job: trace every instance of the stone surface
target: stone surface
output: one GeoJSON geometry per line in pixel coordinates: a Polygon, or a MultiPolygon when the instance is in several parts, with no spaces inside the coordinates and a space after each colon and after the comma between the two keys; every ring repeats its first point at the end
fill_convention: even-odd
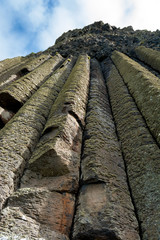
{"type": "Polygon", "coordinates": [[[88,94],[89,78],[89,60],[87,55],[81,55],[78,59],[76,64],[72,71],[63,88],[53,106],[44,129],[43,134],[32,157],[29,162],[29,169],[40,173],[44,176],[57,176],[64,175],[70,173],[76,175],[78,180],[79,174],[80,158],[81,148],[82,128],[84,124],[85,112],[88,94]]]}
{"type": "Polygon", "coordinates": [[[8,203],[8,207],[13,208],[13,207],[17,207],[21,209],[24,213],[27,216],[35,220],[39,223],[45,225],[51,230],[67,236],[69,236],[73,216],[74,212],[74,205],[75,199],[73,195],[68,193],[63,193],[51,192],[47,190],[36,188],[27,188],[23,188],[13,194],[9,199],[8,203]]]}
{"type": "Polygon", "coordinates": [[[56,41],[54,45],[48,48],[45,52],[54,55],[57,51],[64,57],[68,56],[68,54],[72,54],[77,56],[81,53],[87,53],[91,58],[95,58],[101,61],[107,57],[111,55],[112,51],[115,50],[121,51],[130,55],[134,55],[134,48],[140,45],[145,45],[143,46],[154,48],[152,49],[160,50],[160,31],[158,30],[153,32],[145,30],[136,30],[135,32],[131,26],[122,29],[112,26],[107,23],[105,24],[101,21],[99,21],[84,27],[85,28],[79,29],[70,30],[62,34],[56,41]]]}
{"type": "Polygon", "coordinates": [[[16,60],[14,63],[14,57],[13,60],[12,59],[13,63],[12,65],[11,63],[11,66],[7,63],[3,71],[1,72],[0,73],[0,90],[4,89],[7,86],[13,81],[17,79],[19,77],[20,77],[18,73],[23,67],[24,69],[25,64],[29,63],[34,57],[35,56],[29,56],[31,57],[20,58],[20,61],[16,62],[16,60]]]}
{"type": "Polygon", "coordinates": [[[6,88],[0,92],[0,105],[5,108],[14,112],[18,111],[19,109],[31,96],[42,84],[45,80],[46,77],[49,76],[56,67],[62,60],[63,58],[59,55],[55,55],[54,57],[49,59],[44,63],[37,68],[36,69],[25,76],[17,80],[12,83],[6,88]]]}
{"type": "Polygon", "coordinates": [[[86,124],[84,134],[84,139],[82,159],[81,167],[82,169],[82,178],[84,182],[91,182],[104,181],[108,182],[110,178],[116,179],[116,176],[121,179],[123,179],[125,183],[126,179],[124,171],[124,166],[119,144],[117,139],[115,127],[112,117],[109,102],[108,96],[105,84],[99,64],[96,60],[91,60],[91,76],[90,89],[86,119],[86,124]]]}
{"type": "Polygon", "coordinates": [[[107,23],[105,24],[101,21],[88,25],[81,29],[75,29],[62,34],[56,41],[54,46],[49,47],[46,52],[54,55],[58,51],[61,55],[65,57],[69,54],[77,55],[85,52],[93,58],[100,60],[100,61],[111,55],[112,51],[116,49],[117,50],[125,52],[123,53],[133,54],[133,49],[138,46],[142,44],[147,47],[152,47],[159,50],[160,48],[159,39],[159,35],[160,37],[159,31],[153,32],[145,30],[141,30],[134,31],[131,26],[122,29],[112,26],[107,23]]]}
{"type": "Polygon", "coordinates": [[[46,188],[51,191],[66,192],[72,193],[76,193],[78,191],[79,183],[79,177],[78,173],[75,175],[69,173],[61,176],[47,177],[42,176],[40,173],[37,173],[30,170],[26,170],[24,175],[21,180],[21,185],[19,185],[23,188],[34,188],[38,187],[39,188],[46,188]]]}
{"type": "Polygon", "coordinates": [[[63,88],[60,95],[57,99],[55,104],[53,106],[50,113],[49,118],[45,127],[44,132],[49,128],[53,126],[53,122],[58,116],[62,116],[62,113],[69,113],[75,117],[83,129],[85,123],[86,105],[88,98],[88,93],[90,73],[90,60],[88,55],[84,54],[80,55],[77,61],[75,66],[72,71],[63,88]]]}
{"type": "Polygon", "coordinates": [[[29,159],[38,141],[44,126],[51,107],[69,74],[75,61],[74,59],[65,62],[62,67],[59,68],[37,91],[26,103],[10,121],[0,132],[0,149],[1,153],[0,158],[0,179],[1,177],[0,185],[1,189],[0,190],[2,192],[0,206],[2,206],[6,199],[13,191],[19,181],[19,178],[23,173],[24,168],[26,163],[29,159]],[[11,174],[7,174],[8,171],[11,174]]]}
{"type": "Polygon", "coordinates": [[[20,240],[48,240],[69,240],[69,238],[63,234],[61,234],[58,232],[53,231],[45,225],[39,223],[35,220],[34,219],[29,217],[18,207],[6,207],[2,212],[2,218],[0,224],[0,240],[9,240],[13,239],[20,240]]]}
{"type": "Polygon", "coordinates": [[[138,58],[152,67],[156,70],[160,72],[160,51],[152,50],[154,49],[143,47],[145,46],[140,46],[135,49],[135,52],[138,58]]]}
{"type": "Polygon", "coordinates": [[[118,141],[116,136],[114,123],[112,117],[105,85],[100,66],[96,60],[91,60],[91,77],[89,97],[86,118],[86,125],[84,133],[83,153],[82,155],[81,170],[82,182],[83,184],[90,183],[89,185],[83,185],[80,191],[75,217],[73,233],[73,239],[129,239],[127,240],[135,239],[139,239],[138,228],[138,224],[135,217],[134,208],[131,201],[130,194],[128,189],[126,175],[124,169],[124,165],[118,141]]]}
{"type": "Polygon", "coordinates": [[[107,86],[108,86],[112,109],[116,123],[118,133],[122,146],[122,148],[127,168],[127,172],[130,186],[137,213],[141,228],[142,239],[146,240],[151,239],[159,239],[160,227],[160,191],[159,193],[160,185],[160,161],[159,163],[160,155],[160,150],[150,133],[143,118],[136,105],[121,77],[118,73],[117,69],[113,67],[110,74],[109,78],[107,80],[107,86]]]}
{"type": "Polygon", "coordinates": [[[122,53],[115,51],[112,56],[112,59],[114,62],[119,71],[128,87],[130,92],[134,98],[138,107],[146,121],[147,124],[151,132],[156,139],[159,145],[160,145],[160,82],[159,78],[154,75],[146,69],[136,62],[134,61],[130,58],[122,53]]]}
{"type": "Polygon", "coordinates": [[[37,57],[25,64],[21,70],[20,69],[19,74],[22,74],[23,75],[24,70],[27,70],[29,72],[33,70],[39,66],[44,62],[50,58],[50,55],[48,54],[49,55],[45,54],[41,54],[41,55],[37,57]]]}
{"type": "Polygon", "coordinates": [[[25,59],[24,57],[15,57],[13,58],[7,59],[0,61],[0,73],[1,73],[16,65],[21,63],[26,60],[25,59]]]}
{"type": "Polygon", "coordinates": [[[115,188],[113,192],[108,184],[103,183],[95,184],[84,185],[81,189],[79,198],[78,203],[78,209],[77,209],[74,223],[73,240],[84,240],[91,239],[96,240],[98,239],[103,240],[107,240],[111,239],[116,240],[127,240],[136,239],[136,240],[140,239],[138,233],[137,225],[135,222],[135,218],[133,214],[133,209],[130,204],[128,204],[126,200],[128,199],[128,192],[126,195],[126,199],[117,198],[118,191],[120,190],[115,188]],[[120,201],[123,206],[119,208],[120,201]],[[125,208],[122,207],[125,206],[125,208]]]}
{"type": "Polygon", "coordinates": [[[69,114],[57,119],[55,128],[54,126],[52,131],[50,128],[50,132],[41,137],[40,141],[37,146],[29,162],[29,169],[36,172],[40,173],[44,176],[52,177],[53,176],[59,176],[74,172],[78,178],[79,174],[80,159],[81,145],[81,141],[82,135],[80,127],[74,117],[69,114]]]}
{"type": "Polygon", "coordinates": [[[0,89],[1,91],[7,87],[14,81],[27,74],[32,71],[44,62],[51,57],[49,54],[42,54],[39,56],[35,57],[35,55],[31,55],[30,57],[22,58],[22,56],[18,62],[17,61],[13,59],[13,63],[15,63],[16,64],[7,65],[5,68],[5,70],[0,73],[0,89]],[[9,67],[7,69],[7,66],[9,67]]]}

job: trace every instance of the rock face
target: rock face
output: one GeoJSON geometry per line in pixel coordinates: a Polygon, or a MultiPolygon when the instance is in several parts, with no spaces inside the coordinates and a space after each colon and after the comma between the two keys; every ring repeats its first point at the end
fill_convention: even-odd
{"type": "Polygon", "coordinates": [[[115,132],[115,128],[109,104],[108,96],[100,67],[97,61],[93,60],[91,63],[91,67],[90,92],[88,104],[88,109],[86,117],[86,127],[84,133],[84,146],[81,165],[81,170],[83,185],[80,190],[80,196],[79,196],[77,209],[75,217],[75,225],[73,233],[73,239],[96,239],[98,233],[99,239],[139,239],[137,231],[137,224],[127,185],[126,176],[124,169],[124,164],[115,132]]]}
{"type": "Polygon", "coordinates": [[[27,100],[41,85],[44,81],[47,76],[53,71],[56,66],[56,65],[62,61],[62,57],[59,55],[60,56],[56,56],[50,59],[33,71],[25,76],[17,80],[10,84],[10,85],[0,92],[0,96],[1,106],[5,108],[13,111],[16,112],[27,100]]]}
{"type": "Polygon", "coordinates": [[[102,22],[97,22],[82,29],[70,31],[59,37],[54,45],[42,53],[32,54],[28,56],[9,59],[0,62],[0,213],[0,240],[22,239],[37,240],[158,240],[160,236],[160,148],[160,131],[159,126],[160,104],[159,93],[160,89],[159,68],[160,51],[159,40],[160,34],[158,30],[156,32],[142,31],[134,31],[131,26],[121,29],[102,22]]]}
{"type": "Polygon", "coordinates": [[[158,239],[159,233],[160,208],[159,201],[160,197],[160,193],[158,190],[160,187],[160,166],[159,162],[160,154],[160,150],[154,139],[150,133],[144,120],[126,86],[118,72],[116,68],[113,65],[109,78],[107,79],[107,83],[110,95],[112,108],[115,119],[120,140],[121,140],[124,157],[126,163],[128,176],[132,194],[135,205],[144,236],[144,239],[158,239]]]}

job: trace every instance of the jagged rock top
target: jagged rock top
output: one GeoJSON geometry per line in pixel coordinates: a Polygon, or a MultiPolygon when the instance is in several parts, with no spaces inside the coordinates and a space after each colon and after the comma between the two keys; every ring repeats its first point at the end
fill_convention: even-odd
{"type": "Polygon", "coordinates": [[[138,30],[134,31],[132,26],[125,27],[121,29],[111,25],[107,23],[105,24],[101,21],[99,21],[84,27],[85,28],[79,29],[69,30],[68,32],[64,33],[56,40],[55,45],[50,47],[46,51],[53,55],[58,51],[63,57],[67,57],[70,53],[71,54],[77,55],[84,52],[93,57],[97,58],[98,60],[102,60],[111,55],[113,50],[118,50],[122,52],[126,53],[130,55],[135,47],[142,45],[153,48],[153,49],[160,50],[160,31],[158,30],[153,32],[145,30],[138,30]],[[67,44],[67,49],[66,47],[67,44]]]}

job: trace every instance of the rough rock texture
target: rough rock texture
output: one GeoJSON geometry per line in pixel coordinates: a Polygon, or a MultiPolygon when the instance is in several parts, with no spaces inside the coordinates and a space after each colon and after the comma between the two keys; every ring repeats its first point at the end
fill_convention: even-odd
{"type": "Polygon", "coordinates": [[[34,219],[29,217],[18,207],[6,207],[2,212],[2,220],[0,226],[0,240],[10,240],[14,239],[19,240],[25,239],[30,240],[54,240],[69,240],[69,238],[64,235],[57,232],[51,230],[45,225],[39,223],[35,220],[34,219]]]}
{"type": "Polygon", "coordinates": [[[160,31],[151,32],[146,30],[134,31],[131,25],[122,29],[104,23],[100,21],[80,29],[76,29],[63,34],[56,41],[55,45],[43,52],[33,53],[27,56],[4,60],[0,62],[0,208],[0,240],[92,240],[158,240],[160,236],[160,195],[159,136],[159,85],[160,77],[158,64],[160,45],[160,31]],[[106,84],[103,77],[107,80],[106,84]]]}
{"type": "Polygon", "coordinates": [[[149,128],[153,135],[156,139],[159,145],[160,145],[160,81],[158,77],[157,77],[139,64],[127,56],[122,53],[115,51],[112,56],[112,59],[116,65],[126,84],[127,84],[129,89],[135,100],[137,105],[146,121],[149,128]]]}
{"type": "Polygon", "coordinates": [[[15,186],[19,180],[19,176],[23,174],[23,172],[26,162],[30,157],[38,141],[42,131],[51,107],[59,92],[70,72],[73,65],[74,61],[70,61],[66,60],[66,63],[53,74],[26,103],[11,120],[0,132],[0,151],[1,149],[0,167],[1,171],[0,176],[1,179],[0,184],[1,187],[0,192],[0,204],[1,208],[6,199],[13,191],[15,186]]]}
{"type": "Polygon", "coordinates": [[[121,51],[125,53],[132,54],[134,53],[134,48],[140,45],[144,45],[144,46],[153,48],[160,51],[160,31],[158,30],[154,32],[149,31],[145,30],[141,30],[134,31],[131,26],[126,27],[122,29],[112,26],[107,23],[105,24],[101,21],[99,21],[84,27],[83,29],[77,29],[67,32],[63,34],[56,40],[55,45],[52,46],[45,51],[47,53],[54,54],[58,51],[64,58],[70,54],[77,55],[80,53],[88,53],[91,57],[95,57],[100,61],[111,55],[113,50],[117,50],[121,51]]]}
{"type": "MultiPolygon", "coordinates": [[[[5,70],[4,71],[0,71],[0,90],[2,90],[5,88],[12,82],[27,74],[32,71],[40,65],[45,61],[50,58],[50,55],[48,54],[43,54],[39,56],[35,58],[36,57],[30,56],[28,61],[28,58],[20,58],[21,62],[19,61],[15,66],[14,64],[9,67],[5,66],[5,70]]],[[[15,63],[17,62],[16,60],[15,63]]]]}
{"type": "Polygon", "coordinates": [[[73,212],[74,214],[74,196],[68,193],[65,193],[51,192],[47,190],[34,188],[30,189],[31,188],[25,188],[16,192],[9,198],[8,207],[12,209],[14,207],[20,207],[21,211],[23,211],[25,215],[35,220],[39,223],[45,225],[51,230],[65,235],[69,235],[72,222],[73,212]],[[29,208],[27,207],[30,206],[29,208]],[[53,217],[54,214],[54,219],[53,217]]]}
{"type": "Polygon", "coordinates": [[[8,68],[12,68],[11,67],[18,64],[22,62],[25,58],[21,57],[14,57],[16,58],[6,59],[2,61],[0,61],[0,72],[2,72],[8,69],[8,68]]]}
{"type": "Polygon", "coordinates": [[[106,240],[111,239],[115,240],[119,240],[121,239],[125,240],[136,239],[140,239],[138,233],[137,224],[133,212],[133,208],[130,202],[130,200],[122,185],[122,190],[115,187],[113,188],[107,184],[103,183],[93,183],[95,184],[84,185],[81,189],[78,204],[78,208],[76,214],[74,225],[73,239],[86,239],[90,239],[97,240],[95,239],[106,240]],[[116,191],[122,191],[124,194],[119,193],[116,191]]]}
{"type": "MultiPolygon", "coordinates": [[[[30,57],[22,58],[21,57],[19,62],[18,60],[18,64],[16,60],[14,63],[14,58],[12,59],[13,63],[10,67],[8,63],[4,65],[6,67],[1,71],[0,72],[0,90],[2,90],[3,89],[13,81],[19,78],[21,76],[17,73],[26,66],[24,65],[28,63],[35,57],[31,56],[30,57]]],[[[3,60],[2,63],[3,65],[3,60]]]]}
{"type": "Polygon", "coordinates": [[[160,52],[149,48],[147,48],[143,46],[140,46],[135,49],[135,52],[138,58],[143,61],[147,64],[154,68],[154,69],[159,71],[160,73],[160,52]]]}
{"type": "Polygon", "coordinates": [[[121,153],[117,139],[115,131],[115,126],[113,121],[109,103],[109,101],[103,76],[99,65],[96,60],[91,60],[91,74],[90,91],[86,119],[86,125],[84,133],[84,146],[83,150],[81,168],[82,172],[82,176],[83,182],[88,183],[102,181],[109,182],[108,176],[113,174],[113,178],[120,173],[122,180],[124,176],[126,182],[125,175],[122,177],[124,169],[121,153]],[[109,170],[114,171],[109,173],[109,170]],[[115,175],[114,172],[117,172],[115,175]]]}
{"type": "Polygon", "coordinates": [[[63,58],[59,55],[55,55],[55,56],[51,58],[36,69],[30,73],[23,77],[18,80],[17,80],[12,83],[6,88],[0,92],[0,103],[2,107],[6,108],[15,112],[23,105],[40,86],[44,81],[47,76],[52,73],[52,72],[56,67],[62,60],[63,58]]]}
{"type": "Polygon", "coordinates": [[[19,74],[22,74],[22,76],[24,72],[25,74],[25,71],[29,72],[33,70],[43,63],[44,62],[50,58],[50,57],[49,53],[47,56],[47,54],[44,54],[40,55],[40,56],[36,58],[31,61],[30,61],[26,64],[25,64],[21,70],[20,69],[19,74]]]}
{"type": "Polygon", "coordinates": [[[73,239],[124,239],[128,240],[135,239],[139,239],[138,232],[138,224],[135,217],[133,208],[128,189],[123,161],[115,132],[115,127],[113,122],[103,76],[97,61],[93,60],[91,63],[91,75],[90,92],[88,104],[88,109],[86,119],[86,126],[84,134],[84,147],[82,157],[81,172],[83,184],[90,183],[89,185],[83,185],[80,190],[80,194],[74,222],[73,239]]]}
{"type": "Polygon", "coordinates": [[[40,173],[44,176],[53,176],[64,175],[68,173],[74,173],[79,176],[80,155],[81,149],[82,127],[84,123],[86,105],[88,92],[89,80],[89,60],[87,55],[83,55],[78,58],[77,62],[59,95],[52,108],[45,127],[41,138],[36,150],[35,150],[33,155],[29,162],[29,169],[40,173]]]}
{"type": "Polygon", "coordinates": [[[160,197],[160,161],[159,163],[160,155],[160,150],[150,133],[143,118],[136,105],[121,77],[118,73],[117,69],[113,66],[109,77],[107,80],[107,84],[109,91],[111,102],[113,112],[117,127],[119,137],[121,141],[127,169],[128,176],[132,194],[134,201],[139,220],[141,224],[142,235],[144,240],[153,239],[158,239],[160,235],[160,203],[159,205],[160,197]]]}
{"type": "Polygon", "coordinates": [[[75,171],[76,175],[71,174],[67,174],[59,176],[49,177],[45,177],[43,176],[39,173],[34,172],[30,170],[27,170],[21,180],[21,187],[23,188],[27,187],[28,188],[33,188],[37,187],[42,188],[46,188],[51,191],[66,192],[73,193],[77,192],[79,185],[77,184],[79,184],[77,176],[79,175],[75,171]]]}

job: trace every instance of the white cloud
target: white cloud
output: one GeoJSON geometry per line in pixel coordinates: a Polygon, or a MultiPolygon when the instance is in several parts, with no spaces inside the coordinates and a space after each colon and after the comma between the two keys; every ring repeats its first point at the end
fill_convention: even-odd
{"type": "Polygon", "coordinates": [[[45,0],[22,0],[8,0],[8,3],[15,15],[17,14],[22,21],[25,25],[26,28],[30,28],[31,31],[35,31],[37,27],[38,28],[39,28],[46,22],[47,18],[47,11],[48,11],[46,3],[45,5],[45,0]]]}
{"type": "Polygon", "coordinates": [[[101,20],[106,23],[120,27],[131,25],[136,29],[143,29],[154,30],[159,29],[160,17],[159,11],[160,7],[160,0],[83,0],[1,0],[0,15],[0,59],[11,57],[18,55],[23,55],[30,51],[37,51],[43,50],[54,44],[55,39],[61,35],[62,33],[75,28],[80,28],[97,21],[101,20]],[[48,2],[57,3],[53,8],[51,3],[48,9],[48,2]],[[23,32],[19,32],[22,27],[23,32]],[[15,25],[17,22],[17,30],[15,25]]]}
{"type": "Polygon", "coordinates": [[[56,38],[58,38],[63,32],[67,31],[76,27],[76,25],[74,21],[74,19],[72,19],[71,14],[69,10],[62,7],[56,7],[54,10],[54,12],[50,17],[47,28],[41,31],[41,32],[39,35],[39,41],[40,47],[41,49],[45,49],[51,45],[53,45],[56,38]]]}
{"type": "Polygon", "coordinates": [[[29,53],[29,51],[33,51],[28,47],[30,46],[39,45],[35,42],[37,41],[37,36],[41,28],[43,28],[46,23],[47,19],[47,14],[48,12],[47,5],[45,5],[46,0],[33,0],[35,1],[29,0],[2,0],[0,11],[0,60],[9,57],[13,57],[19,55],[24,55],[29,53]]]}
{"type": "Polygon", "coordinates": [[[160,29],[160,16],[159,12],[160,6],[160,1],[158,0],[133,0],[133,6],[134,6],[132,14],[129,16],[128,21],[131,25],[133,25],[135,29],[145,29],[154,31],[155,30],[160,29]]]}
{"type": "Polygon", "coordinates": [[[121,20],[123,16],[123,7],[122,9],[123,4],[123,0],[111,0],[113,1],[107,0],[78,0],[76,1],[80,3],[79,4],[84,22],[91,23],[95,21],[99,21],[101,20],[112,25],[118,25],[121,20]]]}

